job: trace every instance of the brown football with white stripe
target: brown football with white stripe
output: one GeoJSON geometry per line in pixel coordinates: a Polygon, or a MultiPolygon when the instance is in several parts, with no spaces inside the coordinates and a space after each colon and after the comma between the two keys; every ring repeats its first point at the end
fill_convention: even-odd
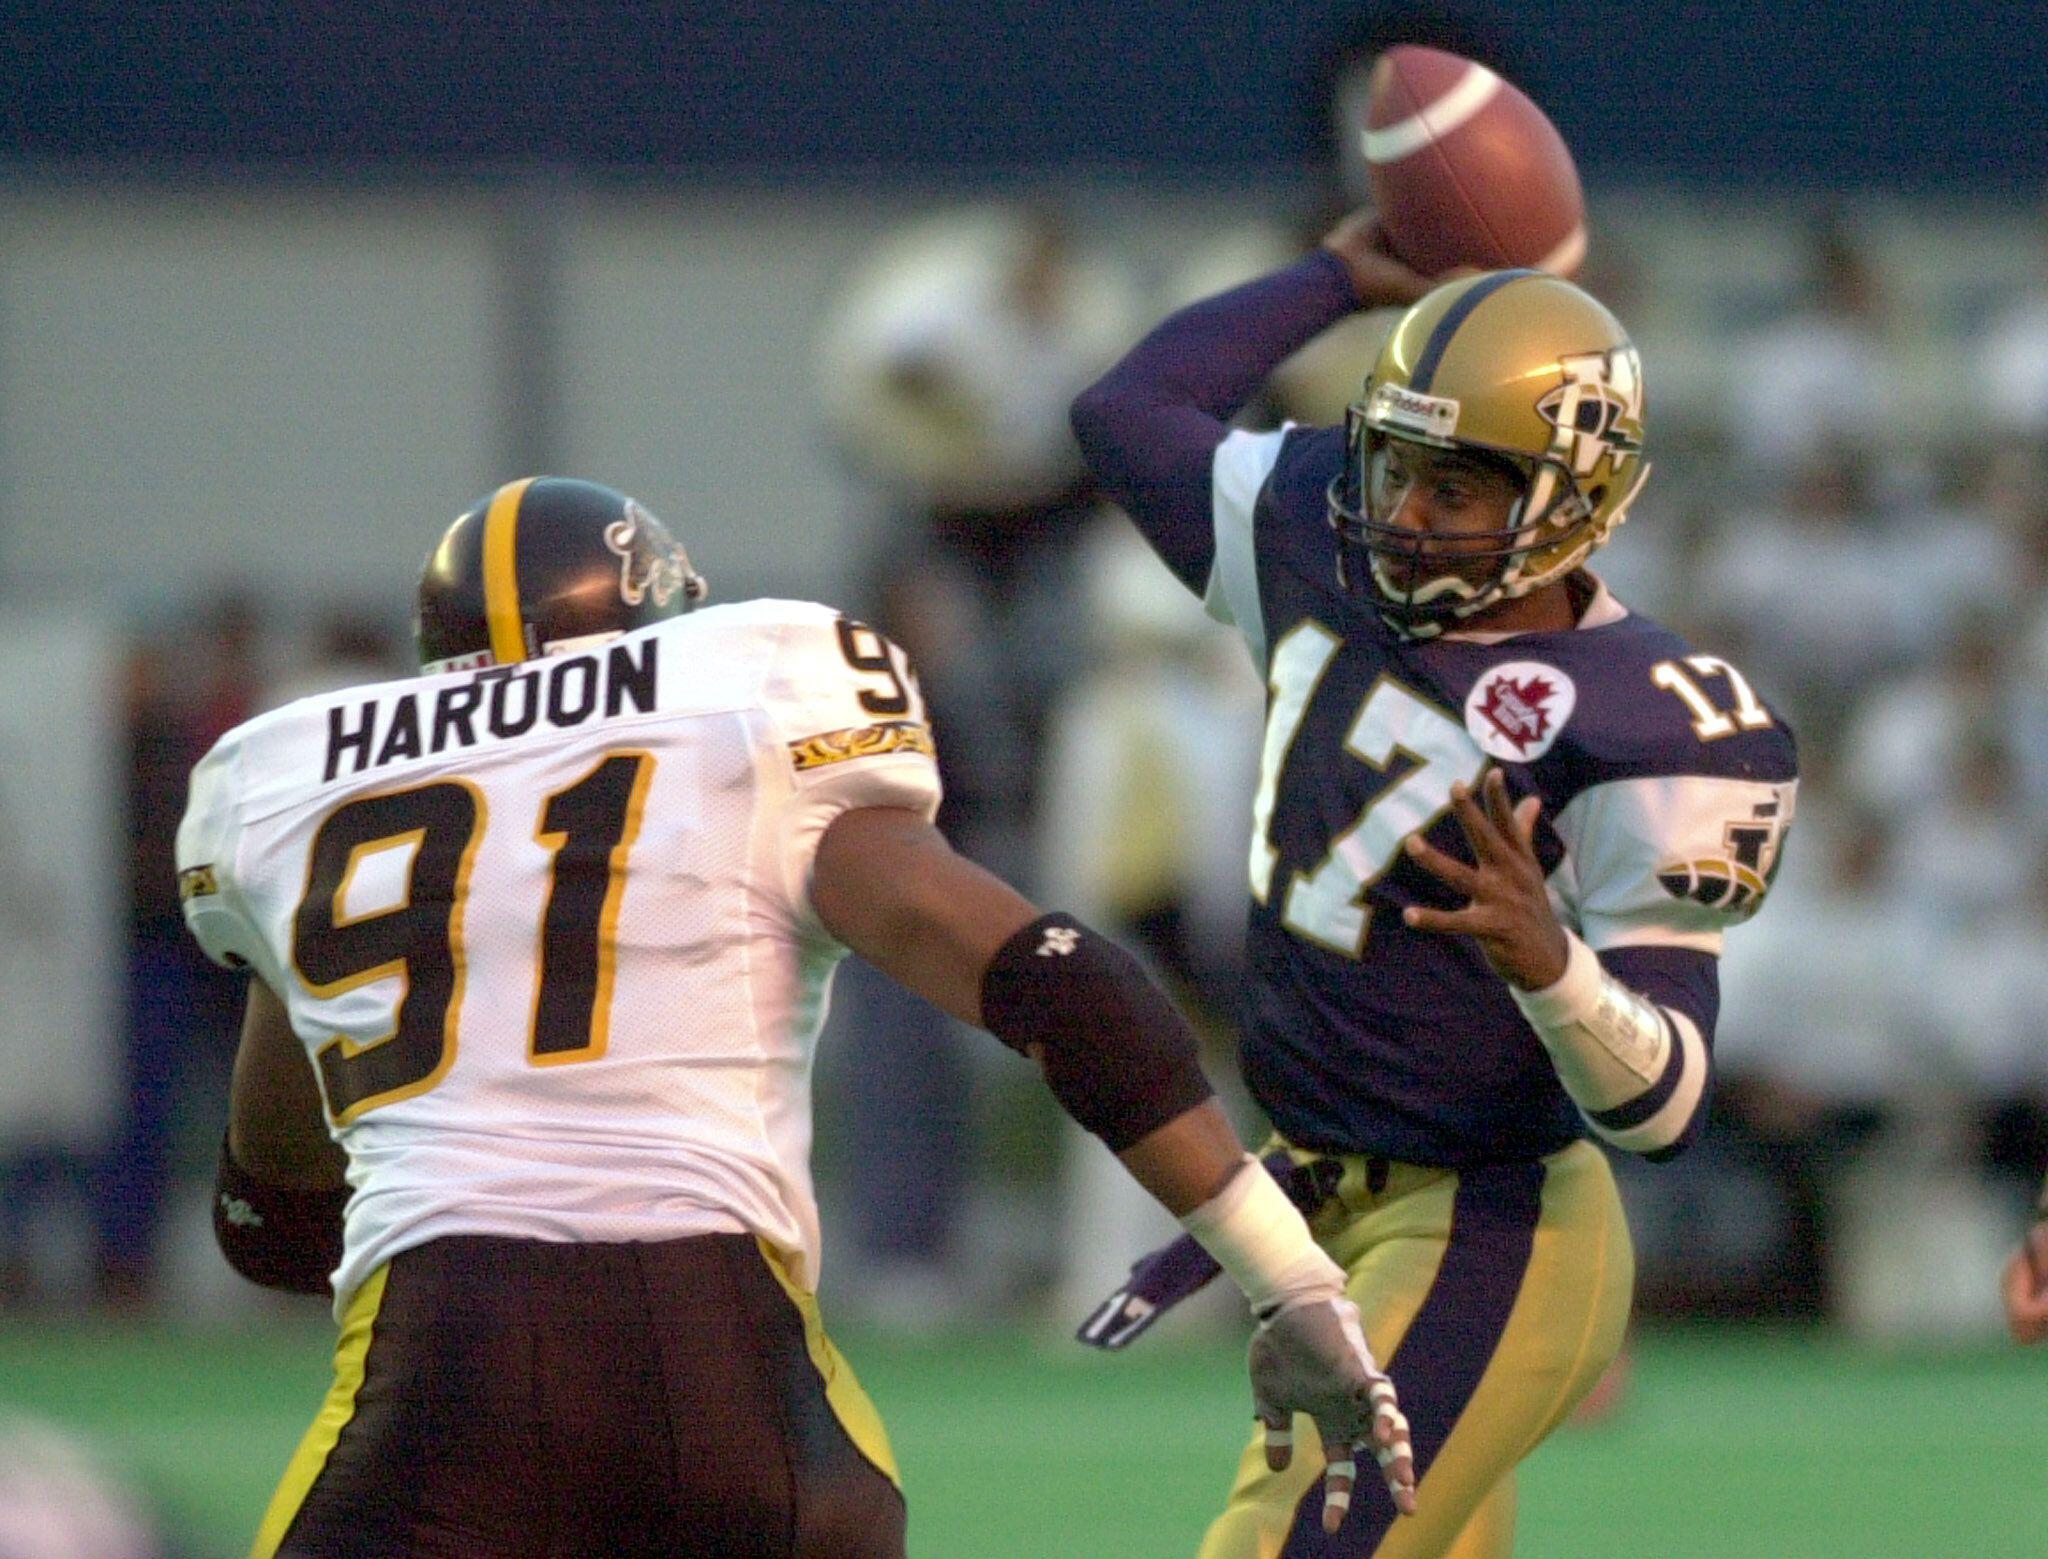
{"type": "Polygon", "coordinates": [[[1569,277],[1583,258],[1586,243],[1583,193],[1572,155],[1550,120],[1525,94],[1482,65],[1439,50],[1402,44],[1380,56],[1371,75],[1367,124],[1361,133],[1375,205],[1394,251],[1415,270],[1430,276],[1461,267],[1488,270],[1529,266],[1569,277]]]}

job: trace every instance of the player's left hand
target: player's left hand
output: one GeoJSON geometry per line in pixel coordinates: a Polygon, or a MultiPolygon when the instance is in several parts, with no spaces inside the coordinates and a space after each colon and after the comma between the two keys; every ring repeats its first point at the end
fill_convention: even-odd
{"type": "Polygon", "coordinates": [[[2038,1343],[2048,1336],[2048,1216],[2033,1223],[2028,1235],[2008,1264],[2004,1277],[2004,1301],[2009,1328],[2015,1340],[2022,1344],[2038,1343]]]}
{"type": "Polygon", "coordinates": [[[1403,912],[1404,923],[1418,930],[1474,936],[1492,968],[1516,986],[1533,991],[1554,984],[1564,973],[1570,947],[1552,906],[1533,840],[1542,800],[1534,794],[1512,803],[1503,771],[1495,767],[1485,774],[1478,797],[1461,781],[1451,787],[1452,810],[1472,847],[1473,863],[1461,862],[1431,845],[1418,830],[1404,841],[1410,858],[1469,901],[1456,911],[1413,906],[1403,912]]]}

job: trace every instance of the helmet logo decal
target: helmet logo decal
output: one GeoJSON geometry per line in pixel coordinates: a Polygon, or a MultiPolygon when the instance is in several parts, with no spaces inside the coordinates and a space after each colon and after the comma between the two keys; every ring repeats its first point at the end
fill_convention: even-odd
{"type": "Polygon", "coordinates": [[[1591,477],[1604,458],[1618,476],[1623,462],[1641,452],[1642,380],[1639,357],[1633,346],[1620,346],[1604,352],[1575,354],[1559,359],[1565,382],[1551,389],[1537,403],[1536,410],[1556,430],[1551,450],[1563,458],[1575,477],[1591,477]]]}
{"type": "Polygon", "coordinates": [[[1449,440],[1455,433],[1460,413],[1460,403],[1455,399],[1424,394],[1390,382],[1374,385],[1368,404],[1367,419],[1372,428],[1392,434],[1405,434],[1438,440],[1449,440]]]}
{"type": "Polygon", "coordinates": [[[1569,675],[1544,663],[1517,661],[1494,666],[1477,681],[1464,702],[1467,731],[1486,754],[1506,762],[1529,762],[1548,751],[1575,708],[1576,688],[1569,675]]]}
{"type": "Polygon", "coordinates": [[[634,500],[626,500],[624,517],[606,527],[603,538],[607,548],[621,559],[619,591],[622,601],[631,606],[641,606],[651,594],[656,605],[665,607],[675,597],[684,592],[691,573],[686,555],[658,520],[634,500]]]}

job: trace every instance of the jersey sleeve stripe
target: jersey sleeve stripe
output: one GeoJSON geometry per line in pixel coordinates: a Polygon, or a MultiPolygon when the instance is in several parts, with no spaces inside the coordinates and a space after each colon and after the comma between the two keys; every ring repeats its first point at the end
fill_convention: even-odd
{"type": "Polygon", "coordinates": [[[821,733],[787,743],[794,767],[800,772],[851,760],[907,751],[936,759],[936,746],[928,728],[917,722],[893,721],[857,728],[850,728],[821,733]]]}
{"type": "Polygon", "coordinates": [[[484,595],[493,655],[497,665],[512,665],[527,659],[520,615],[516,562],[517,518],[521,500],[534,478],[526,478],[504,485],[493,496],[486,513],[483,550],[484,595]]]}
{"type": "MultiPolygon", "coordinates": [[[[1703,1099],[1709,1066],[1706,1049],[1698,1029],[1687,1016],[1666,1010],[1667,1021],[1671,1022],[1678,1042],[1672,1066],[1680,1068],[1674,1086],[1660,1108],[1638,1125],[1609,1127],[1589,1117],[1595,1131],[1613,1146],[1644,1155],[1672,1147],[1686,1134],[1703,1099]]],[[[1651,1092],[1662,1089],[1662,1079],[1651,1092]]]]}
{"type": "Polygon", "coordinates": [[[1260,490],[1276,464],[1286,429],[1265,433],[1232,432],[1217,446],[1212,465],[1212,504],[1215,539],[1214,559],[1203,606],[1214,619],[1237,626],[1261,668],[1265,665],[1267,647],[1258,585],[1256,543],[1253,519],[1260,490]]]}

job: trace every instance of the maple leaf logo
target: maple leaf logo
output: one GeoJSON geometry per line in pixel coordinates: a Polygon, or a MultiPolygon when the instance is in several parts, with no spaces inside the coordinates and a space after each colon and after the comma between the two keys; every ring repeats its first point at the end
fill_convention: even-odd
{"type": "Polygon", "coordinates": [[[1550,705],[1557,693],[1556,685],[1545,677],[1533,676],[1520,680],[1504,675],[1496,678],[1486,690],[1476,711],[1501,737],[1520,752],[1526,752],[1541,742],[1552,728],[1550,705]]]}

